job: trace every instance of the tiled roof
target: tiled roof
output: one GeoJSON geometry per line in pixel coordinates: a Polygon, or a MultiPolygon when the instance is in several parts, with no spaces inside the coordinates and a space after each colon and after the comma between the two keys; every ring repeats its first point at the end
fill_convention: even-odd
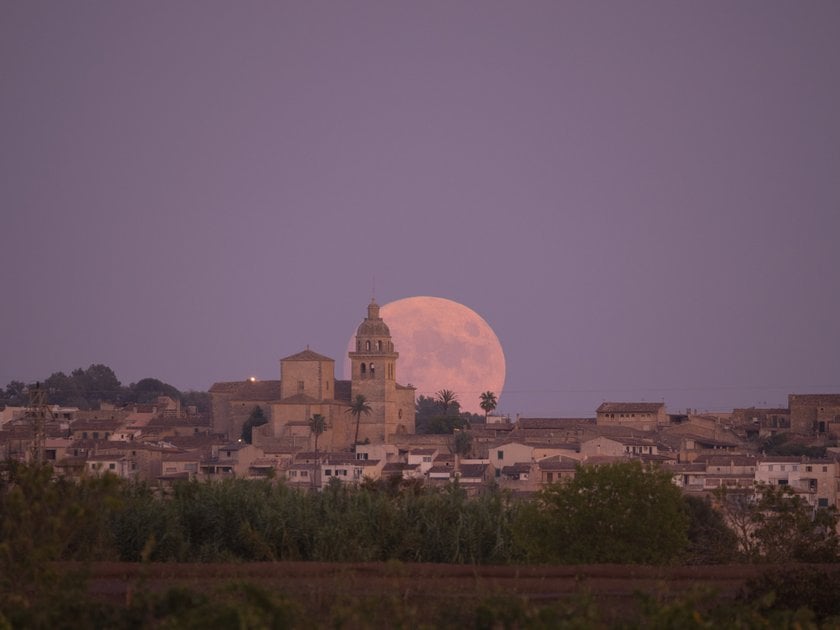
{"type": "Polygon", "coordinates": [[[303,351],[281,359],[281,361],[330,361],[334,362],[334,359],[325,356],[315,352],[307,348],[303,351]]]}
{"type": "Polygon", "coordinates": [[[597,413],[656,413],[665,407],[664,403],[632,402],[603,402],[597,409],[597,413]]]}
{"type": "Polygon", "coordinates": [[[245,380],[247,381],[225,382],[218,382],[213,384],[209,390],[211,394],[225,394],[230,396],[234,400],[267,401],[276,400],[280,398],[281,384],[281,380],[261,380],[255,381],[245,380]]]}
{"type": "Polygon", "coordinates": [[[118,420],[78,420],[71,423],[69,428],[73,431],[77,431],[81,430],[86,431],[108,431],[112,432],[122,425],[122,421],[118,420]]]}
{"type": "Polygon", "coordinates": [[[560,455],[542,459],[537,462],[538,466],[541,470],[552,471],[560,470],[563,471],[575,470],[579,462],[573,459],[562,457],[560,455]]]}
{"type": "Polygon", "coordinates": [[[518,427],[522,429],[563,429],[567,430],[576,428],[580,425],[591,425],[595,423],[595,418],[530,418],[520,417],[517,423],[518,427]]]}
{"type": "Polygon", "coordinates": [[[460,474],[461,478],[478,478],[483,477],[488,466],[488,464],[462,464],[460,467],[460,474]]]}
{"type": "Polygon", "coordinates": [[[708,466],[755,466],[757,461],[755,456],[733,454],[729,455],[718,455],[708,454],[696,457],[694,461],[697,463],[703,463],[708,466]]]}

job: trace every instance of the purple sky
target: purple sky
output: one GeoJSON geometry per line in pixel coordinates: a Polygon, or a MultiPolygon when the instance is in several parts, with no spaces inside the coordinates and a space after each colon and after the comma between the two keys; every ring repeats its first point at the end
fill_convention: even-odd
{"type": "Polygon", "coordinates": [[[495,329],[507,356],[507,382],[499,410],[530,415],[591,415],[602,400],[666,400],[669,410],[785,404],[788,392],[840,391],[840,1],[577,2],[78,2],[0,2],[0,386],[98,362],[109,364],[125,384],[152,375],[183,389],[207,389],[215,380],[279,376],[278,359],[309,346],[341,362],[348,338],[365,314],[374,274],[380,303],[414,295],[444,296],[473,308],[495,329]]]}

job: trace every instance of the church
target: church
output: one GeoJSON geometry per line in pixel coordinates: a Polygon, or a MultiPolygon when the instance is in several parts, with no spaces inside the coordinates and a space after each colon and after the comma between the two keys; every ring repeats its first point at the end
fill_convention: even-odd
{"type": "Polygon", "coordinates": [[[210,389],[213,431],[234,440],[240,437],[243,425],[257,405],[262,410],[269,422],[253,431],[253,444],[292,449],[308,445],[310,436],[309,419],[318,413],[326,419],[326,429],[319,439],[319,448],[334,451],[352,448],[357,419],[347,411],[358,395],[364,396],[372,413],[360,416],[359,441],[377,444],[393,442],[396,436],[415,432],[415,388],[401,385],[396,381],[398,354],[394,346],[388,326],[381,318],[379,305],[373,299],[367,309],[367,316],[358,327],[355,338],[355,350],[349,352],[351,367],[351,380],[336,380],[335,375],[335,360],[308,349],[280,360],[280,379],[265,381],[252,380],[214,383],[210,389]]]}

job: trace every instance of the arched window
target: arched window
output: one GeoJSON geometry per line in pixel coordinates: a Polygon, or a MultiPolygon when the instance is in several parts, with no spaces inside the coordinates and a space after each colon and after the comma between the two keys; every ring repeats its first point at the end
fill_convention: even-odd
{"type": "Polygon", "coordinates": [[[366,342],[366,351],[370,351],[371,347],[371,344],[369,340],[367,341],[366,342]]]}
{"type": "Polygon", "coordinates": [[[360,352],[361,350],[361,341],[359,340],[357,340],[357,352],[360,352]]]}
{"type": "Polygon", "coordinates": [[[361,377],[364,378],[366,374],[366,364],[362,363],[361,364],[361,377]]]}
{"type": "Polygon", "coordinates": [[[374,377],[375,373],[375,368],[374,363],[371,362],[369,366],[370,374],[372,378],[374,377]]]}
{"type": "Polygon", "coordinates": [[[381,352],[382,350],[382,341],[380,340],[378,341],[377,342],[377,351],[381,352]]]}

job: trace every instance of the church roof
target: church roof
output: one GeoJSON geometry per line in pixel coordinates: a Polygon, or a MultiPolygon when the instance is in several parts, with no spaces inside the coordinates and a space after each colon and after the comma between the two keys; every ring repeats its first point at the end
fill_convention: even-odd
{"type": "Polygon", "coordinates": [[[334,361],[333,359],[312,351],[308,348],[303,351],[284,358],[280,361],[334,361]]]}
{"type": "Polygon", "coordinates": [[[218,382],[213,384],[210,389],[210,393],[225,394],[229,395],[236,400],[267,401],[276,400],[280,398],[280,380],[253,381],[247,380],[246,381],[224,382],[218,382]]]}

